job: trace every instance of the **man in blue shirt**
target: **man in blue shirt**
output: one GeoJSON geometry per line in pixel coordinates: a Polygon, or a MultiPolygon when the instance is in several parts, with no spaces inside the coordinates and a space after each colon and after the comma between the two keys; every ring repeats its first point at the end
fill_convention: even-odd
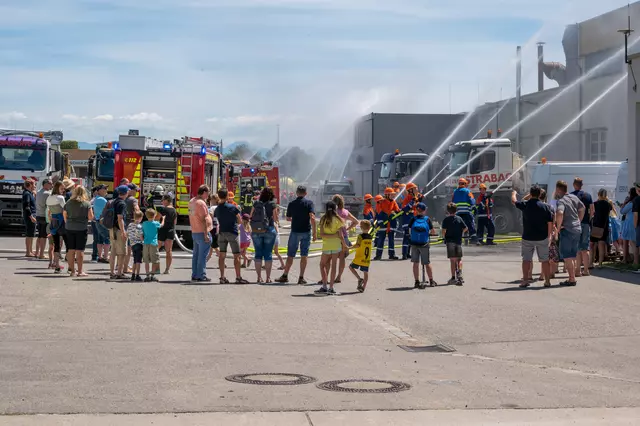
{"type": "Polygon", "coordinates": [[[592,197],[589,193],[582,190],[583,184],[583,180],[579,177],[575,177],[573,184],[574,190],[571,194],[575,195],[585,206],[585,213],[581,223],[581,232],[579,246],[578,248],[579,252],[576,261],[576,276],[586,276],[590,275],[589,271],[590,261],[590,252],[589,247],[590,243],[591,229],[590,221],[594,214],[594,205],[592,197]],[[581,272],[581,266],[584,266],[584,272],[581,272]]]}
{"type": "Polygon", "coordinates": [[[99,222],[104,209],[107,203],[106,197],[108,188],[106,185],[99,185],[94,188],[94,193],[95,195],[92,202],[95,219],[91,224],[93,239],[92,263],[109,263],[108,259],[110,246],[109,233],[108,229],[101,224],[99,222]]]}
{"type": "Polygon", "coordinates": [[[291,222],[291,231],[288,242],[287,259],[283,275],[275,281],[286,284],[289,281],[288,274],[299,248],[301,257],[300,268],[300,274],[298,284],[303,285],[307,283],[304,277],[311,240],[316,241],[316,223],[314,205],[312,201],[305,198],[307,194],[306,186],[299,186],[296,192],[297,198],[289,203],[286,214],[287,221],[291,222]]]}

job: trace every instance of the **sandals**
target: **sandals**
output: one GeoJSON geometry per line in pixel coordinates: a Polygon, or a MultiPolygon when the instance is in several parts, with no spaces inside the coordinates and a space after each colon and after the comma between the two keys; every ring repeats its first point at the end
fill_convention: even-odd
{"type": "Polygon", "coordinates": [[[236,278],[235,283],[238,284],[249,284],[249,281],[246,280],[240,277],[241,278],[236,278]]]}
{"type": "Polygon", "coordinates": [[[527,281],[523,281],[519,286],[521,288],[528,288],[531,284],[527,281]]]}
{"type": "Polygon", "coordinates": [[[228,284],[230,283],[228,279],[224,277],[221,277],[219,281],[220,284],[228,284]]]}
{"type": "Polygon", "coordinates": [[[577,285],[577,282],[572,282],[568,280],[562,282],[558,285],[565,286],[567,286],[572,287],[577,285]]]}
{"type": "Polygon", "coordinates": [[[79,273],[75,276],[80,277],[87,277],[90,275],[84,272],[81,273],[79,273]]]}
{"type": "Polygon", "coordinates": [[[273,281],[270,279],[266,279],[265,283],[268,284],[272,284],[273,281]]]}
{"type": "Polygon", "coordinates": [[[258,278],[256,281],[257,284],[264,284],[264,280],[263,282],[262,278],[258,278]]]}

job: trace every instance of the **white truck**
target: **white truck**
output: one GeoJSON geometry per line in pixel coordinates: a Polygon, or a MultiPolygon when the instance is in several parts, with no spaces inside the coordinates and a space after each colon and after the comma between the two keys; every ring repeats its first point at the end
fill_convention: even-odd
{"type": "Polygon", "coordinates": [[[23,216],[21,200],[24,180],[31,177],[36,183],[36,188],[40,189],[44,178],[56,178],[61,179],[70,172],[68,158],[61,152],[60,145],[64,134],[60,131],[52,131],[40,132],[36,131],[0,130],[0,228],[23,224],[23,216]]]}
{"type": "Polygon", "coordinates": [[[334,195],[340,195],[344,198],[345,208],[355,216],[359,218],[362,213],[364,202],[364,198],[356,195],[351,181],[324,181],[319,187],[311,192],[310,199],[314,202],[315,208],[317,213],[324,213],[326,203],[331,200],[334,195]]]}
{"type": "Polygon", "coordinates": [[[458,185],[458,178],[463,177],[469,181],[469,188],[477,193],[482,182],[486,185],[494,200],[494,219],[497,233],[516,231],[522,226],[519,212],[511,206],[511,194],[514,189],[522,195],[528,192],[531,185],[536,184],[547,191],[550,200],[553,195],[556,182],[561,179],[567,182],[571,191],[574,177],[582,177],[585,189],[596,199],[599,189],[604,188],[608,190],[609,197],[617,202],[622,202],[625,198],[619,193],[626,192],[627,172],[626,162],[587,162],[583,161],[573,162],[552,162],[544,161],[528,163],[512,178],[513,171],[521,167],[525,159],[513,151],[511,141],[507,139],[480,139],[482,140],[461,141],[449,148],[451,155],[449,170],[454,171],[482,150],[486,150],[445,183],[447,197],[451,197],[452,192],[458,185]]]}

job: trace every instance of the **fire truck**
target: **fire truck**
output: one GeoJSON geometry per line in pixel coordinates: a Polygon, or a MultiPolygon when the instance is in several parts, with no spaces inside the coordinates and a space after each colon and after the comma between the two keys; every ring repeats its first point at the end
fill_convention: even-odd
{"type": "Polygon", "coordinates": [[[270,161],[266,161],[256,164],[252,164],[242,161],[231,161],[227,163],[225,175],[225,181],[228,190],[233,192],[236,203],[240,203],[241,191],[247,184],[251,184],[254,190],[258,192],[267,187],[271,187],[276,198],[276,202],[280,203],[280,187],[279,168],[270,161]]]}
{"type": "MultiPolygon", "coordinates": [[[[114,186],[118,185],[122,178],[126,178],[141,188],[139,195],[141,204],[143,198],[154,192],[157,186],[162,186],[164,193],[173,193],[178,216],[176,230],[186,246],[191,248],[192,242],[188,208],[189,200],[196,196],[199,187],[205,184],[215,191],[219,186],[221,157],[220,152],[220,143],[203,137],[185,137],[171,141],[165,141],[138,135],[136,131],[130,131],[128,135],[121,135],[118,142],[114,144],[114,186]]],[[[153,199],[153,206],[161,211],[161,201],[159,197],[153,199]]]]}
{"type": "Polygon", "coordinates": [[[59,131],[0,130],[0,226],[19,225],[23,223],[23,214],[21,202],[24,181],[29,178],[35,181],[37,189],[41,189],[43,178],[60,179],[70,176],[71,168],[68,154],[61,151],[60,145],[63,139],[63,133],[59,131]]]}

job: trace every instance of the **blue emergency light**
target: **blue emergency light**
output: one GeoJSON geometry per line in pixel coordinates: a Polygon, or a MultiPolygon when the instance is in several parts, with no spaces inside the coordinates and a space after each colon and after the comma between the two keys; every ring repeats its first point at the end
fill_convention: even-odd
{"type": "Polygon", "coordinates": [[[251,174],[254,174],[255,172],[255,168],[251,168],[250,170],[251,174]]]}
{"type": "Polygon", "coordinates": [[[114,151],[119,151],[120,149],[120,147],[119,142],[114,142],[113,147],[114,151]]]}
{"type": "Polygon", "coordinates": [[[166,151],[171,151],[172,147],[171,143],[164,143],[163,146],[163,150],[166,151]]]}
{"type": "Polygon", "coordinates": [[[201,155],[205,155],[206,153],[206,146],[204,145],[203,144],[200,151],[201,155]]]}

